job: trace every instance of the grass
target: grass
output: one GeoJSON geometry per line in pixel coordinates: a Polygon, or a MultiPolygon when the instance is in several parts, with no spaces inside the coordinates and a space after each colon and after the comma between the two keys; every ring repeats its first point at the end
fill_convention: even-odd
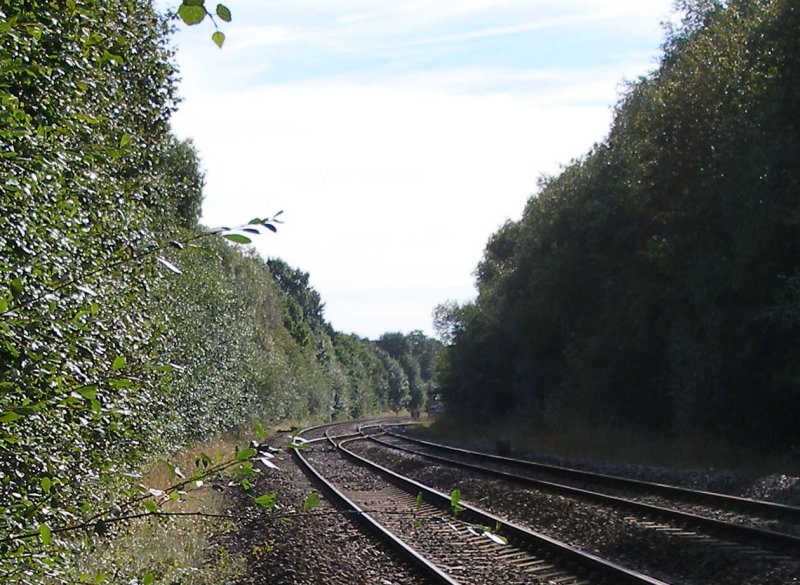
{"type": "MultiPolygon", "coordinates": [[[[166,518],[139,518],[113,527],[105,537],[89,536],[70,543],[75,551],[71,572],[75,582],[104,583],[145,583],[150,581],[155,584],[214,585],[233,581],[246,567],[243,558],[224,549],[214,543],[214,537],[234,528],[233,522],[226,519],[197,516],[177,516],[166,518]]],[[[149,488],[163,490],[183,480],[174,472],[176,467],[188,478],[194,473],[196,458],[203,452],[214,462],[226,461],[233,457],[236,445],[246,444],[251,435],[239,432],[227,434],[206,442],[191,445],[170,457],[152,463],[142,470],[141,484],[149,488]]],[[[206,481],[200,488],[192,484],[180,500],[163,502],[160,509],[165,512],[222,515],[230,512],[231,503],[225,493],[212,489],[206,481]]]]}
{"type": "MultiPolygon", "coordinates": [[[[67,544],[71,549],[68,578],[75,583],[92,583],[107,585],[121,585],[151,583],[155,585],[215,585],[236,582],[246,569],[248,553],[259,552],[226,550],[216,537],[235,528],[233,520],[211,517],[215,515],[236,514],[233,499],[225,490],[219,491],[211,487],[213,482],[206,479],[200,488],[193,483],[184,488],[185,493],[179,500],[162,502],[159,510],[164,512],[199,515],[162,518],[146,517],[109,525],[108,532],[101,537],[91,533],[71,538],[67,544]]],[[[139,483],[145,487],[163,491],[182,481],[180,474],[190,478],[195,471],[197,458],[202,454],[215,463],[232,460],[237,446],[246,446],[256,433],[248,430],[228,433],[207,441],[190,445],[168,457],[151,462],[142,469],[139,483]]],[[[294,428],[301,428],[316,423],[288,420],[266,429],[267,442],[281,432],[294,428]]],[[[54,585],[62,580],[43,581],[43,585],[54,585]]]]}
{"type": "Polygon", "coordinates": [[[581,459],[626,464],[641,464],[683,469],[726,469],[747,474],[787,473],[794,475],[800,474],[800,461],[768,456],[746,447],[728,445],[708,436],[692,435],[664,435],[642,432],[637,433],[615,428],[588,428],[563,423],[557,428],[527,425],[464,425],[445,418],[424,426],[421,432],[433,437],[463,441],[493,451],[497,440],[510,440],[515,453],[532,453],[557,456],[569,459],[581,459]]]}

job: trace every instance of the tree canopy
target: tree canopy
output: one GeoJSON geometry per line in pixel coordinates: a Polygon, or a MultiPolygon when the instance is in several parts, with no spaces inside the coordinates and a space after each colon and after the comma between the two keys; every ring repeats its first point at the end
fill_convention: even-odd
{"type": "MultiPolygon", "coordinates": [[[[373,341],[337,333],[324,319],[321,297],[308,284],[308,275],[278,260],[266,261],[237,245],[258,237],[274,237],[278,220],[256,218],[236,229],[210,229],[197,224],[205,181],[195,146],[170,134],[169,119],[176,106],[176,74],[170,42],[171,18],[156,13],[149,1],[71,1],[63,2],[0,2],[0,582],[107,582],[112,573],[118,582],[143,582],[123,561],[112,570],[95,562],[92,574],[76,574],[75,558],[96,551],[97,539],[111,537],[108,527],[122,508],[148,514],[154,504],[136,473],[143,462],[228,429],[289,419],[302,420],[365,415],[395,407],[386,388],[396,371],[373,341]]],[[[215,15],[224,21],[230,13],[217,7],[215,15]]],[[[185,0],[180,6],[203,7],[185,0]]]]}
{"type": "Polygon", "coordinates": [[[554,425],[567,421],[666,432],[688,432],[787,452],[800,443],[800,429],[794,416],[800,406],[799,246],[800,121],[800,8],[789,0],[682,1],[686,18],[670,32],[658,70],[630,84],[618,105],[609,137],[557,176],[544,179],[519,221],[506,223],[489,241],[477,272],[478,298],[474,303],[439,307],[437,323],[453,342],[444,361],[442,381],[450,412],[467,420],[488,414],[501,419],[517,417],[554,425]]]}

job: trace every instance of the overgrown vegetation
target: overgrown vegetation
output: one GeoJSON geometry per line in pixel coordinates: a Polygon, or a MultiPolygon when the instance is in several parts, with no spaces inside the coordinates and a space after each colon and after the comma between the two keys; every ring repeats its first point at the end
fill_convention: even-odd
{"type": "MultiPolygon", "coordinates": [[[[170,21],[155,13],[149,1],[91,0],[28,3],[0,1],[0,582],[76,582],[156,582],[167,575],[156,566],[139,575],[140,566],[122,559],[114,576],[75,552],[118,550],[106,540],[122,529],[122,518],[157,513],[168,495],[181,501],[183,488],[163,494],[134,473],[150,457],[255,421],[326,419],[406,407],[406,398],[393,396],[385,352],[368,340],[335,332],[324,320],[319,296],[308,284],[308,276],[277,261],[268,262],[233,245],[276,232],[277,217],[255,220],[237,229],[208,230],[197,224],[204,180],[193,145],[169,134],[169,118],[176,105],[174,71],[169,43],[170,21]]],[[[246,487],[253,451],[231,454],[232,476],[246,487]]],[[[198,459],[198,476],[216,468],[205,458],[198,459]]],[[[425,389],[431,380],[421,375],[419,387],[425,389]]]]}
{"type": "Polygon", "coordinates": [[[436,317],[440,328],[453,342],[443,361],[443,389],[449,413],[462,421],[501,420],[550,429],[579,426],[618,429],[667,437],[681,435],[797,457],[800,440],[796,414],[800,409],[800,230],[800,128],[800,8],[790,0],[681,1],[686,19],[669,34],[658,70],[630,85],[616,109],[614,124],[607,139],[555,177],[545,179],[518,222],[509,222],[490,238],[476,274],[480,297],[473,303],[441,306],[436,317]]]}

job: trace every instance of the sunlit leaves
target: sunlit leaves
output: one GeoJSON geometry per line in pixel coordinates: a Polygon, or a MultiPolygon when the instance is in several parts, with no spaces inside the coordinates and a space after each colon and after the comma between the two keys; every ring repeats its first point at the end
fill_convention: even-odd
{"type": "Polygon", "coordinates": [[[277,500],[277,492],[270,492],[254,498],[254,502],[260,506],[269,510],[273,509],[275,507],[277,500]]]}
{"type": "Polygon", "coordinates": [[[245,461],[257,455],[257,450],[250,448],[246,448],[248,449],[243,449],[238,451],[235,458],[239,461],[245,461]]]}
{"type": "MultiPolygon", "coordinates": [[[[232,21],[232,15],[230,9],[226,6],[218,3],[212,15],[205,6],[204,0],[184,0],[178,9],[177,14],[186,25],[193,26],[199,24],[204,21],[207,16],[211,19],[215,27],[218,25],[213,16],[218,17],[221,21],[228,22],[232,21]]],[[[216,30],[211,37],[213,42],[221,49],[226,39],[225,35],[221,30],[216,30]]]]}
{"type": "Polygon", "coordinates": [[[45,522],[39,525],[39,529],[41,540],[44,545],[50,545],[52,541],[52,532],[50,527],[45,522]]]}
{"type": "Polygon", "coordinates": [[[235,233],[224,233],[222,237],[236,243],[241,244],[248,244],[253,243],[251,239],[243,235],[235,233]]]}

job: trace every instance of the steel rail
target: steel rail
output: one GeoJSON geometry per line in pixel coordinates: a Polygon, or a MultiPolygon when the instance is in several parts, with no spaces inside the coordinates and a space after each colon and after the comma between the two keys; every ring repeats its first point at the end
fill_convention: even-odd
{"type": "MultiPolygon", "coordinates": [[[[648,504],[589,490],[492,469],[469,463],[418,451],[383,441],[373,436],[365,436],[366,439],[393,449],[416,455],[440,463],[474,471],[506,480],[542,488],[569,495],[581,497],[606,504],[628,508],[644,514],[653,515],[724,534],[728,537],[772,545],[784,550],[789,549],[796,555],[800,550],[800,537],[737,523],[733,523],[651,504],[648,504]]],[[[463,454],[471,453],[462,449],[453,449],[463,454]]],[[[490,456],[492,460],[508,459],[496,456],[490,456]]]]}
{"type": "MultiPolygon", "coordinates": [[[[293,456],[302,469],[306,470],[334,499],[347,508],[354,511],[357,517],[371,530],[392,547],[403,557],[434,582],[443,585],[462,585],[457,581],[451,578],[418,552],[411,547],[384,526],[330,482],[315,468],[311,464],[299,449],[293,449],[293,456]]],[[[326,431],[327,439],[335,448],[339,447],[326,431]]],[[[317,425],[314,429],[318,429],[326,425],[317,425]]],[[[333,422],[330,426],[337,424],[333,422]]],[[[303,431],[297,434],[301,435],[303,431]]]]}
{"type": "Polygon", "coordinates": [[[660,483],[645,481],[613,475],[582,470],[509,457],[447,445],[409,436],[384,428],[387,433],[402,440],[420,444],[441,450],[453,452],[537,471],[551,473],[583,480],[587,480],[616,487],[623,486],[656,494],[662,494],[674,497],[679,496],[694,500],[703,500],[718,506],[721,502],[740,510],[795,522],[800,522],[800,507],[707,491],[660,483]]]}
{"type": "MultiPolygon", "coordinates": [[[[494,515],[462,500],[458,505],[463,509],[461,513],[481,524],[502,526],[498,533],[520,544],[538,548],[582,566],[604,579],[612,579],[614,583],[637,585],[668,585],[662,581],[634,571],[541,534],[494,515]]],[[[349,442],[363,440],[363,438],[350,438],[341,441],[337,444],[332,441],[342,453],[352,460],[381,474],[392,483],[412,495],[422,493],[427,503],[447,509],[451,509],[451,497],[431,487],[404,476],[365,458],[348,449],[344,445],[349,442]]]]}

